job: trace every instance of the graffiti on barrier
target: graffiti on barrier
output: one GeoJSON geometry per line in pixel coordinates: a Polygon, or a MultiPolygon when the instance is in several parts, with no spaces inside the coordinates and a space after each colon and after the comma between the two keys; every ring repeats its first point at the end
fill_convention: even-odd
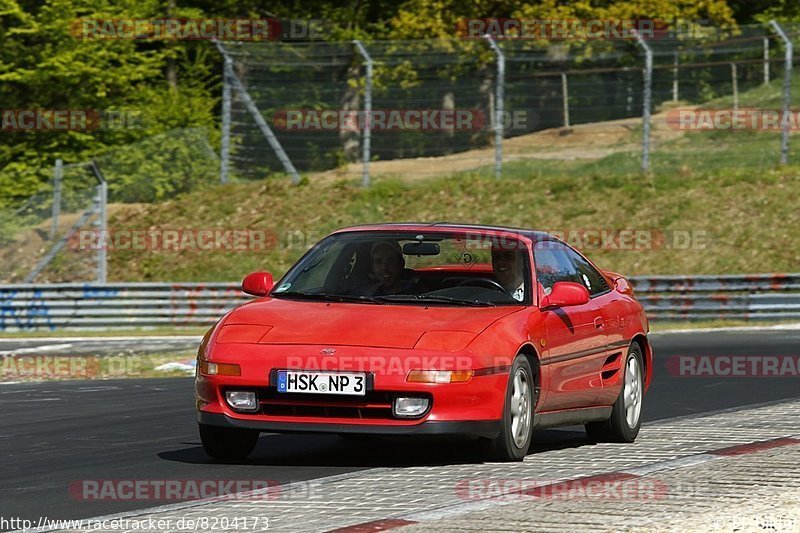
{"type": "Polygon", "coordinates": [[[35,289],[31,292],[15,290],[0,291],[0,331],[11,329],[29,330],[42,328],[55,329],[50,316],[50,309],[40,289],[35,289]],[[14,305],[24,301],[27,305],[14,305]]]}

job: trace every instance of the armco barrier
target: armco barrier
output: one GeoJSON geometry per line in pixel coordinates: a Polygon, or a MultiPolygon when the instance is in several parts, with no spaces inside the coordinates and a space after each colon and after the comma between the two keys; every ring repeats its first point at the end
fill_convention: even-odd
{"type": "Polygon", "coordinates": [[[0,331],[76,329],[115,329],[139,327],[199,327],[211,325],[227,311],[251,298],[242,293],[237,283],[113,283],[100,285],[67,283],[43,285],[0,285],[0,331]]]}
{"type": "Polygon", "coordinates": [[[800,273],[786,274],[731,275],[711,276],[644,276],[631,278],[637,297],[645,307],[650,318],[657,320],[701,320],[724,319],[767,320],[800,319],[800,273]]]}
{"type": "MultiPolygon", "coordinates": [[[[0,331],[80,329],[99,329],[108,330],[138,327],[200,327],[210,325],[230,309],[250,299],[233,283],[111,283],[103,284],[0,285],[0,331]]],[[[651,276],[630,278],[637,296],[646,308],[650,318],[658,320],[694,320],[728,318],[755,320],[800,319],[800,274],[696,276],[651,276]]]]}

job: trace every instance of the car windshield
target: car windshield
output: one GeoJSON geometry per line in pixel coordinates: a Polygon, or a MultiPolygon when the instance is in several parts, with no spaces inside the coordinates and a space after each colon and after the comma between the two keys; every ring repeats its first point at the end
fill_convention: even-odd
{"type": "Polygon", "coordinates": [[[527,247],[522,241],[514,238],[473,233],[469,234],[402,232],[383,232],[344,232],[329,236],[314,247],[289,271],[270,294],[278,298],[382,304],[472,306],[527,305],[530,299],[530,271],[527,247]]]}

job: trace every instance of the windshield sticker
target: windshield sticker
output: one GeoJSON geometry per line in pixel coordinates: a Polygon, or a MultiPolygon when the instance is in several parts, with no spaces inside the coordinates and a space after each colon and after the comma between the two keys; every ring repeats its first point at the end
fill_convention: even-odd
{"type": "Polygon", "coordinates": [[[292,283],[287,282],[282,284],[278,287],[276,288],[274,292],[278,293],[279,292],[283,292],[287,290],[291,287],[292,283]]]}

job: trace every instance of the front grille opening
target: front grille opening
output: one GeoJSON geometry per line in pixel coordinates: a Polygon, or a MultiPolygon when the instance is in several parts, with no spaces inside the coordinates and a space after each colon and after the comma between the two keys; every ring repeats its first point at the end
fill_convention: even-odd
{"type": "Polygon", "coordinates": [[[259,390],[260,413],[265,415],[280,416],[331,418],[341,418],[365,420],[394,420],[392,413],[393,398],[399,393],[381,391],[369,391],[363,396],[349,396],[285,393],[278,393],[273,386],[259,390]]]}
{"type": "Polygon", "coordinates": [[[284,405],[262,404],[262,414],[276,416],[312,417],[321,418],[340,418],[382,420],[393,419],[391,407],[385,409],[381,408],[341,407],[315,406],[311,405],[284,405]]]}

